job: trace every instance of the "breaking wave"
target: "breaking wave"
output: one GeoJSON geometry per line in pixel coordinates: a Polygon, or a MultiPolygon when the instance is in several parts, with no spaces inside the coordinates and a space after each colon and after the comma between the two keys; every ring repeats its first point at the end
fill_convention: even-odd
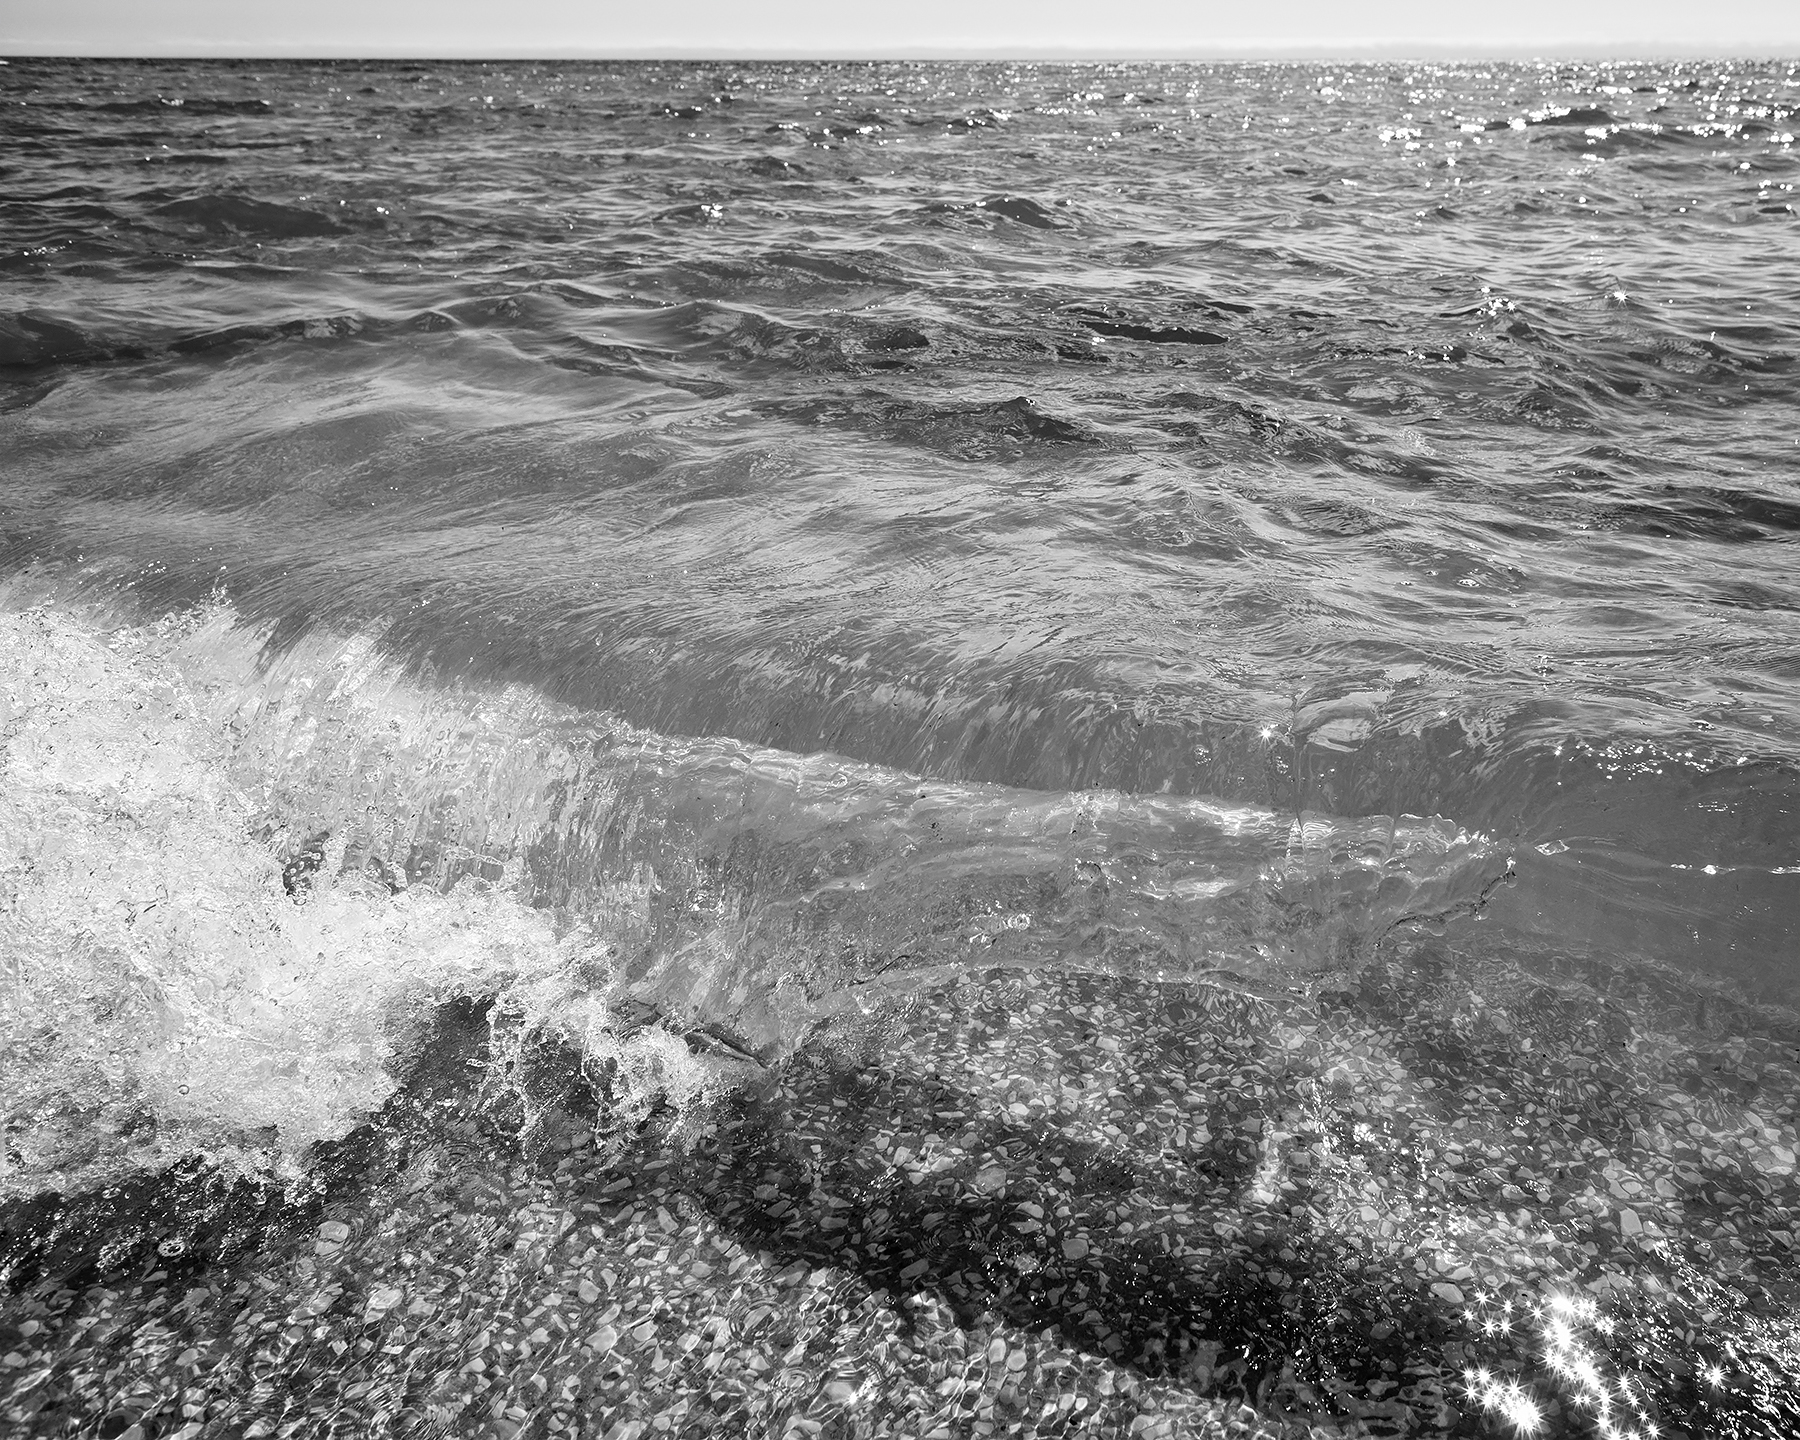
{"type": "Polygon", "coordinates": [[[0,613],[0,670],[5,677],[0,926],[12,966],[3,1067],[7,1193],[88,1186],[198,1150],[243,1164],[289,1166],[312,1143],[340,1136],[392,1094],[402,1056],[448,1000],[479,998],[519,1036],[549,1033],[608,1071],[625,1107],[662,1097],[680,1105],[790,1050],[835,1015],[864,1013],[973,967],[1058,967],[1181,978],[1275,996],[1354,966],[1395,923],[1475,906],[1510,866],[1486,838],[1416,817],[1345,821],[1169,796],[1037,792],[935,781],[834,757],[659,735],[513,689],[434,688],[406,678],[372,635],[317,635],[278,653],[224,601],[150,623],[21,602],[0,613]]]}

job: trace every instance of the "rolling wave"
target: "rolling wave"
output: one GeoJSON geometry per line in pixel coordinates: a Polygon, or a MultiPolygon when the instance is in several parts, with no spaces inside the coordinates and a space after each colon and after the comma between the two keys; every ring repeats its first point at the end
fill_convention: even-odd
{"type": "Polygon", "coordinates": [[[963,971],[1010,967],[1195,978],[1268,995],[1353,972],[1394,925],[1478,905],[1507,865],[1486,838],[1416,817],[1344,821],[1173,797],[1041,793],[934,781],[830,756],[664,737],[525,692],[420,688],[383,657],[373,638],[319,635],[277,656],[225,606],[150,625],[121,625],[42,605],[4,614],[6,947],[15,960],[4,1074],[8,1191],[83,1187],[199,1149],[259,1164],[341,1135],[392,1092],[394,1056],[437,1007],[459,996],[493,1000],[598,1055],[694,1040],[694,1074],[783,1056],[828,1017],[889,1002],[963,971]]]}

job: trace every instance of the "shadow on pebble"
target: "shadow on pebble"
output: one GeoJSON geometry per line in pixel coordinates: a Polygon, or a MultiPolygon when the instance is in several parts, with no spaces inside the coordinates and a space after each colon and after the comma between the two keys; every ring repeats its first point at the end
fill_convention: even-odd
{"type": "Polygon", "coordinates": [[[1247,1205],[1243,1233],[1182,1255],[1164,1247],[1167,1232],[1122,1234],[1110,1214],[1119,1204],[1153,1213],[1224,1189],[1241,1192],[1254,1165],[1227,1140],[1175,1184],[1053,1126],[1028,1129],[979,1118],[967,1153],[980,1158],[974,1171],[913,1178],[895,1164],[871,1164],[868,1137],[900,1128],[931,1129],[933,1115],[964,1113],[966,1098],[934,1082],[860,1070],[830,1056],[799,1057],[782,1079],[815,1101],[829,1096],[830,1133],[794,1121],[773,1089],[740,1097],[710,1135],[688,1150],[679,1170],[682,1186],[743,1242],[810,1265],[836,1267],[899,1299],[926,1291],[942,1297],[965,1328],[998,1318],[1031,1330],[1054,1329],[1065,1343],[1150,1376],[1174,1378],[1223,1397],[1330,1409],[1332,1394],[1364,1391],[1370,1381],[1396,1380],[1422,1340],[1443,1341],[1443,1323],[1411,1293],[1389,1283],[1346,1243],[1313,1228],[1300,1195],[1281,1211],[1247,1205]]]}

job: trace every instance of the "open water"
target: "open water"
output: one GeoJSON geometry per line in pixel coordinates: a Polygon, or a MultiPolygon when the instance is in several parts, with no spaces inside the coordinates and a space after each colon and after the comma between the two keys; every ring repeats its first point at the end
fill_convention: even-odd
{"type": "Polygon", "coordinates": [[[89,1193],[189,1157],[291,1178],[394,1094],[409,1039],[447,1001],[470,997],[604,1065],[625,1108],[683,1107],[780,1067],[829,1028],[978,976],[1018,974],[1199,986],[1278,1008],[1351,984],[1408,935],[1437,936],[1455,974],[1547,955],[1572,1005],[1656,989],[1711,1044],[1722,1005],[1770,1027],[1771,1100],[1741,1095],[1766,1178],[1793,1188],[1792,1056],[1778,1057],[1800,990],[1800,71],[1791,63],[1352,65],[218,64],[16,60],[0,72],[0,941],[6,975],[0,1191],[14,1204],[89,1193]]]}

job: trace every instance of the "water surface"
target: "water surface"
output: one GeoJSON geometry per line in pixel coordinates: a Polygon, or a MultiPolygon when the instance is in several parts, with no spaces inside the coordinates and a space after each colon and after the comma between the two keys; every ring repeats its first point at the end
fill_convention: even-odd
{"type": "MultiPolygon", "coordinates": [[[[1800,978],[1800,242],[1792,64],[1172,65],[201,64],[27,60],[0,71],[0,556],[6,728],[7,1194],[77,1193],[193,1153],[305,1171],[307,1146],[344,1135],[395,1091],[409,1034],[452,995],[478,995],[677,1100],[763,1072],[849,1018],[967,983],[1191,985],[1277,1007],[1338,992],[1424,934],[1476,996],[1542,972],[1594,1008],[1651,995],[1673,1045],[1713,1044],[1724,1012],[1789,1024],[1800,978]]],[[[1766,1120],[1792,1180],[1793,1117],[1763,1099],[1766,1120]]]]}

